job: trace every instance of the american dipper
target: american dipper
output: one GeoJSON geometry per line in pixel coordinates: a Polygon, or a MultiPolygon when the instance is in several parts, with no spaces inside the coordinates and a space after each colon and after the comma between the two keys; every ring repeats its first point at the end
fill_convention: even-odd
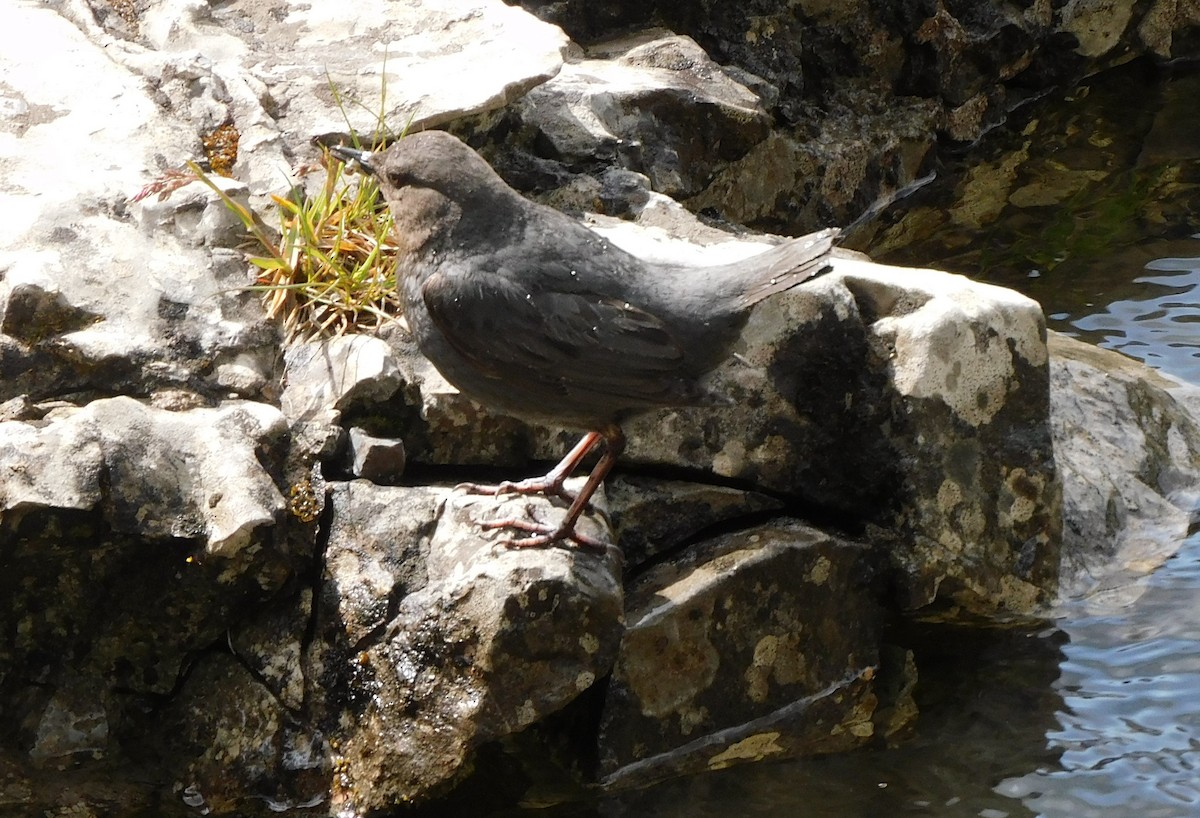
{"type": "Polygon", "coordinates": [[[566,540],[603,551],[605,545],[575,531],[576,522],[626,446],[621,420],[655,408],[729,403],[703,385],[704,378],[728,357],[754,304],[823,272],[838,229],[829,229],[788,241],[748,259],[706,267],[643,260],[617,247],[565,214],[528,200],[509,187],[476,152],[447,132],[426,131],[401,139],[379,155],[336,146],[330,152],[376,177],[393,215],[406,319],[420,350],[452,385],[477,402],[521,418],[587,431],[581,441],[546,476],[492,486],[465,484],[473,493],[542,493],[567,498],[571,506],[558,526],[517,518],[489,521],[483,527],[517,529],[530,535],[506,541],[510,547],[546,546],[566,540]],[[580,492],[572,497],[563,483],[601,440],[606,449],[580,492]]]}

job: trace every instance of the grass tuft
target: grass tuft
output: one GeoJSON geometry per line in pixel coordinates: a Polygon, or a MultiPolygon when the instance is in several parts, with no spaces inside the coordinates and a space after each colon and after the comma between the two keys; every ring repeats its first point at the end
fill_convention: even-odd
{"type": "MultiPolygon", "coordinates": [[[[351,333],[377,331],[403,313],[395,276],[396,248],[390,237],[394,222],[374,179],[362,175],[352,182],[347,179],[343,163],[330,155],[326,146],[314,141],[320,152],[319,163],[295,171],[300,177],[323,167],[326,179],[316,194],[308,195],[302,185],[292,185],[287,196],[271,195],[278,214],[278,229],[267,227],[254,211],[230,197],[193,161],[185,169],[168,170],[129,199],[136,202],[155,194],[162,201],[183,186],[198,180],[209,187],[246,228],[248,235],[248,262],[258,270],[256,281],[249,289],[261,292],[269,317],[280,321],[290,344],[351,333]]],[[[202,139],[212,172],[229,177],[237,154],[238,133],[230,123],[202,139]]],[[[373,149],[404,136],[407,126],[398,135],[385,126],[386,86],[384,82],[374,117],[377,136],[373,149]]],[[[333,100],[345,119],[353,144],[360,148],[358,132],[351,126],[347,106],[370,111],[366,105],[343,96],[330,78],[329,84],[333,100]]],[[[386,77],[386,51],[382,75],[386,77]]]]}
{"type": "Polygon", "coordinates": [[[395,245],[391,242],[392,216],[380,196],[376,180],[363,176],[353,183],[347,180],[343,164],[322,148],[320,163],[326,170],[324,183],[314,195],[305,195],[303,189],[295,186],[288,197],[272,195],[279,216],[278,237],[268,230],[251,210],[226,195],[197,165],[188,165],[198,179],[209,186],[245,226],[259,252],[247,259],[259,271],[256,282],[250,289],[262,292],[269,317],[280,321],[289,341],[299,342],[351,333],[376,331],[403,312],[395,278],[395,245]]]}

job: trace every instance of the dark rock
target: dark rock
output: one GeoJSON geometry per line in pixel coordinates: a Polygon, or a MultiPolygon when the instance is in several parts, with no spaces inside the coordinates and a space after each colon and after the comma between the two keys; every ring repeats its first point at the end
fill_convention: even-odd
{"type": "Polygon", "coordinates": [[[232,814],[246,810],[280,812],[326,803],[331,772],[330,750],[321,737],[305,727],[260,682],[233,658],[226,655],[209,655],[188,678],[167,714],[168,761],[176,780],[187,784],[181,795],[187,805],[201,812],[232,814]]]}
{"type": "Polygon", "coordinates": [[[606,493],[619,543],[623,552],[626,569],[633,569],[661,553],[674,550],[708,529],[724,524],[733,524],[784,508],[784,501],[765,494],[705,484],[630,476],[620,476],[607,481],[606,493]]]}
{"type": "Polygon", "coordinates": [[[733,534],[690,550],[687,555],[642,576],[629,588],[626,631],[605,702],[600,737],[601,776],[609,786],[633,786],[668,776],[715,769],[762,759],[780,759],[846,750],[868,743],[876,732],[872,720],[878,700],[871,687],[878,665],[880,611],[870,550],[795,524],[777,524],[733,534]]]}

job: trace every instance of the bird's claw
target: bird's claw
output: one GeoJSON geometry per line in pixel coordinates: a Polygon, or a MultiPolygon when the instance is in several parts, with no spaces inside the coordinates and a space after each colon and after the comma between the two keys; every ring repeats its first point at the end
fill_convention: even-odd
{"type": "Polygon", "coordinates": [[[609,547],[606,543],[575,531],[574,526],[553,526],[531,520],[516,518],[507,518],[498,520],[487,521],[479,524],[486,530],[515,529],[533,534],[533,536],[518,538],[508,538],[501,540],[501,544],[509,548],[541,548],[554,546],[569,541],[584,549],[606,553],[609,547]]]}
{"type": "Polygon", "coordinates": [[[503,481],[497,484],[482,484],[467,482],[457,484],[454,488],[473,494],[492,496],[498,496],[509,494],[529,495],[540,494],[561,498],[568,503],[574,503],[576,495],[564,488],[562,481],[548,480],[544,477],[527,479],[519,481],[503,481]]]}

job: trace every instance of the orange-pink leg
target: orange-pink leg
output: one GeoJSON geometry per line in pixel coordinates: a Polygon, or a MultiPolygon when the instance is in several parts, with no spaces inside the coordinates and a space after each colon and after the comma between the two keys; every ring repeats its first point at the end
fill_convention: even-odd
{"type": "MultiPolygon", "coordinates": [[[[562,522],[557,527],[522,518],[509,518],[485,522],[481,525],[486,529],[514,528],[534,535],[529,537],[505,540],[504,544],[511,548],[545,547],[569,540],[582,547],[600,551],[607,551],[607,545],[593,538],[575,532],[575,525],[586,508],[592,496],[603,482],[616,463],[625,446],[625,438],[620,428],[614,424],[607,427],[601,432],[590,432],[556,468],[543,479],[549,479],[574,457],[575,461],[571,471],[587,452],[602,438],[605,443],[605,452],[590,474],[581,491],[574,497],[562,522]]],[[[557,485],[561,492],[561,479],[566,479],[564,474],[557,485]]]]}

